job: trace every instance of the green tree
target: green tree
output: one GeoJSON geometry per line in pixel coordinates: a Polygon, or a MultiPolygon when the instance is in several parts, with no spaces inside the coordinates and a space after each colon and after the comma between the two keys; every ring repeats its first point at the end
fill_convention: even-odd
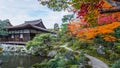
{"type": "Polygon", "coordinates": [[[54,31],[59,31],[59,27],[58,23],[55,23],[54,26],[54,31]]]}
{"type": "Polygon", "coordinates": [[[39,48],[43,48],[50,47],[52,42],[54,38],[54,37],[49,34],[40,34],[35,37],[34,38],[34,39],[28,42],[27,45],[27,49],[30,49],[32,47],[38,49],[39,48]]]}
{"type": "Polygon", "coordinates": [[[40,3],[41,4],[46,6],[54,11],[61,11],[66,9],[67,7],[68,9],[69,4],[68,6],[68,1],[70,0],[38,0],[40,3]]]}
{"type": "Polygon", "coordinates": [[[62,33],[66,33],[68,31],[67,26],[70,21],[74,16],[74,14],[70,14],[68,15],[64,15],[62,19],[62,23],[63,22],[61,26],[61,31],[62,33]]]}
{"type": "Polygon", "coordinates": [[[120,38],[120,26],[116,28],[115,27],[113,35],[117,38],[120,38]]]}
{"type": "Polygon", "coordinates": [[[64,15],[62,19],[63,24],[64,23],[66,22],[70,22],[70,21],[74,16],[74,14],[70,14],[68,15],[64,15]]]}
{"type": "Polygon", "coordinates": [[[5,36],[3,35],[7,35],[8,31],[7,33],[7,29],[5,29],[6,24],[5,23],[5,22],[0,20],[0,37],[5,36]]]}

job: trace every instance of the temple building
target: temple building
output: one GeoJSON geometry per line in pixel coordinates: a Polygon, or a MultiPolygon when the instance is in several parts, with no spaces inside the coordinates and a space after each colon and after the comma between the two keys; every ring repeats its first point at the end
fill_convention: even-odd
{"type": "Polygon", "coordinates": [[[8,20],[6,21],[7,25],[6,28],[8,31],[8,35],[4,37],[3,37],[1,41],[3,41],[5,43],[19,43],[24,44],[30,40],[32,40],[35,36],[37,34],[47,33],[56,34],[54,32],[50,31],[47,29],[46,28],[43,23],[41,19],[37,20],[29,21],[25,21],[25,23],[15,26],[12,26],[10,22],[8,20]]]}

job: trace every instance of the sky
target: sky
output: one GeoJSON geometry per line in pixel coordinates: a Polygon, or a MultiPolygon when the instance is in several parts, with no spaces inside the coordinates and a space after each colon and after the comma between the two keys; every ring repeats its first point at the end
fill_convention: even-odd
{"type": "Polygon", "coordinates": [[[54,27],[54,23],[58,23],[59,25],[63,22],[61,20],[64,15],[69,14],[67,11],[55,12],[45,6],[39,5],[41,4],[37,1],[39,0],[0,0],[0,19],[2,20],[9,19],[12,25],[15,25],[13,26],[18,25],[24,23],[24,21],[30,21],[35,20],[42,19],[43,22],[47,29],[48,28],[52,28],[54,27]]]}

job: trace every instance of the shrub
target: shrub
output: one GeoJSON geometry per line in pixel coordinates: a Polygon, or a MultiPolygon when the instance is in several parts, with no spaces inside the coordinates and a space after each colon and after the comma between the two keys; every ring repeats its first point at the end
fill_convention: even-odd
{"type": "Polygon", "coordinates": [[[49,34],[38,34],[40,35],[36,35],[33,40],[29,41],[27,44],[27,49],[30,49],[32,47],[43,47],[50,46],[51,43],[54,38],[54,37],[49,34]]]}
{"type": "Polygon", "coordinates": [[[0,53],[4,52],[3,51],[3,49],[0,44],[0,53]]]}
{"type": "MultiPolygon", "coordinates": [[[[106,55],[110,55],[114,52],[112,50],[106,50],[106,55]]],[[[111,56],[106,56],[109,57],[111,56]]]]}
{"type": "Polygon", "coordinates": [[[111,53],[110,56],[109,54],[110,60],[115,60],[117,57],[115,53],[111,53]]]}
{"type": "MultiPolygon", "coordinates": [[[[77,49],[84,49],[88,48],[89,44],[87,42],[83,42],[76,40],[75,39],[73,43],[73,47],[75,47],[77,49]]],[[[72,44],[71,42],[70,44],[72,44]]]]}
{"type": "Polygon", "coordinates": [[[90,65],[86,64],[85,67],[88,68],[94,68],[90,65]]]}
{"type": "Polygon", "coordinates": [[[65,48],[61,48],[59,51],[59,52],[54,58],[47,61],[43,62],[42,63],[33,65],[33,67],[38,68],[79,68],[81,63],[82,64],[84,65],[85,63],[87,68],[88,67],[90,66],[88,65],[87,65],[86,61],[87,62],[90,60],[85,57],[84,57],[83,53],[84,55],[84,51],[81,51],[81,54],[74,52],[66,50],[63,49],[65,48]]]}
{"type": "Polygon", "coordinates": [[[120,54],[120,45],[117,45],[116,49],[115,50],[116,53],[120,54]]]}
{"type": "Polygon", "coordinates": [[[118,61],[114,62],[114,65],[113,63],[112,68],[120,68],[120,58],[118,61]]]}
{"type": "Polygon", "coordinates": [[[65,68],[80,68],[80,65],[70,65],[65,68]]]}
{"type": "Polygon", "coordinates": [[[115,49],[115,51],[116,53],[120,54],[120,49],[116,48],[118,49],[115,49]]]}
{"type": "Polygon", "coordinates": [[[47,55],[48,51],[52,50],[53,48],[53,44],[52,46],[53,42],[54,40],[55,42],[55,37],[50,34],[46,33],[47,34],[39,34],[34,37],[34,39],[28,42],[27,43],[27,49],[34,55],[39,55],[43,56],[44,54],[44,56],[47,55]],[[41,54],[42,54],[43,55],[41,55],[41,54]]]}

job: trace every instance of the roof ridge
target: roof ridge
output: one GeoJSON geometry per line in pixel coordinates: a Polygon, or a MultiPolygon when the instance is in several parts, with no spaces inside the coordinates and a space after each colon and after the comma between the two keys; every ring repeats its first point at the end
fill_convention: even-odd
{"type": "Polygon", "coordinates": [[[25,21],[25,23],[34,23],[32,22],[36,23],[35,22],[37,23],[42,21],[42,19],[38,19],[40,20],[37,20],[25,21]]]}

